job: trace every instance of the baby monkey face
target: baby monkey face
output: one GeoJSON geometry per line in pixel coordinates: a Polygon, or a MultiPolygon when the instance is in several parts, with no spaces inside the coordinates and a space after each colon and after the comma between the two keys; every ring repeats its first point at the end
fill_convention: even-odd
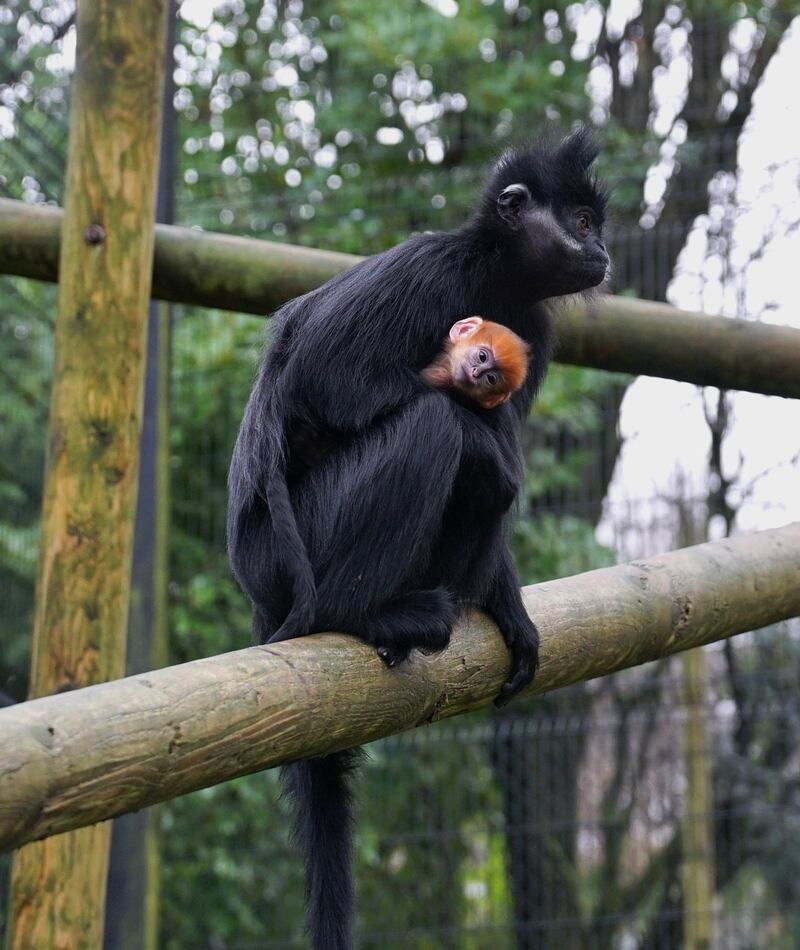
{"type": "Polygon", "coordinates": [[[444,355],[447,373],[442,375],[442,383],[458,390],[483,408],[491,409],[505,402],[522,384],[527,374],[529,359],[529,347],[523,340],[506,327],[475,316],[458,321],[451,327],[444,355]]]}

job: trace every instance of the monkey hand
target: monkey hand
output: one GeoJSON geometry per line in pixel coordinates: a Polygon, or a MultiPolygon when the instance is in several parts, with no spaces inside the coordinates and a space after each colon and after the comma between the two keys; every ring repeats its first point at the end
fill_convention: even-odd
{"type": "Polygon", "coordinates": [[[532,621],[527,620],[527,624],[522,625],[513,631],[504,631],[504,637],[511,653],[511,666],[508,677],[494,703],[497,708],[504,706],[518,693],[531,683],[538,666],[539,636],[537,628],[532,621]]]}

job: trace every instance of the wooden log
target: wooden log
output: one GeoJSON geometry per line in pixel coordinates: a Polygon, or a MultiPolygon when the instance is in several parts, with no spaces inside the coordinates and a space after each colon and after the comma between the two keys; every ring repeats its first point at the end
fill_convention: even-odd
{"type": "Polygon", "coordinates": [[[683,726],[685,792],[683,813],[680,820],[683,950],[707,950],[718,945],[715,941],[715,918],[714,903],[715,885],[713,770],[714,760],[708,721],[708,702],[705,693],[708,683],[705,653],[700,649],[689,651],[682,658],[683,701],[686,715],[683,726]]]}
{"type": "MultiPolygon", "coordinates": [[[[202,231],[193,228],[156,224],[152,297],[167,301],[265,315],[293,297],[305,293],[361,260],[355,255],[202,231]]],[[[26,205],[18,200],[0,199],[0,272],[51,282],[58,281],[58,250],[62,211],[54,207],[26,205]]]]}
{"type": "MultiPolygon", "coordinates": [[[[798,398],[800,393],[800,330],[756,321],[735,320],[682,311],[660,303],[608,296],[558,312],[559,349],[555,357],[561,362],[621,372],[659,376],[704,385],[798,398]]],[[[155,230],[153,296],[163,300],[266,315],[291,298],[309,291],[362,259],[352,255],[158,224],[155,230]]],[[[51,281],[58,280],[57,262],[61,213],[56,207],[29,207],[18,201],[0,198],[0,272],[51,281]]]]}
{"type": "Polygon", "coordinates": [[[800,398],[800,330],[752,320],[741,320],[687,312],[656,302],[619,297],[598,297],[585,307],[566,310],[557,319],[559,342],[556,359],[563,363],[680,380],[700,385],[800,398]]]}
{"type": "MultiPolygon", "coordinates": [[[[507,672],[508,656],[498,631],[487,619],[475,611],[457,625],[450,648],[434,656],[416,654],[395,670],[387,670],[370,646],[348,636],[324,634],[270,646],[254,647],[0,710],[0,850],[103,820],[233,778],[289,761],[345,748],[487,705],[497,694],[507,672]]],[[[524,603],[542,632],[541,667],[531,691],[537,694],[800,615],[800,528],[799,524],[689,548],[656,557],[525,588],[524,603]]]]}
{"type": "MultiPolygon", "coordinates": [[[[56,355],[49,421],[40,554],[33,631],[31,696],[42,696],[120,677],[124,669],[147,314],[152,268],[154,207],[166,19],[166,0],[133,0],[125,5],[106,0],[82,0],[78,7],[77,46],[59,269],[60,287],[55,337],[56,355]]],[[[14,856],[7,950],[102,947],[109,825],[101,825],[24,847],[14,856]]]]}

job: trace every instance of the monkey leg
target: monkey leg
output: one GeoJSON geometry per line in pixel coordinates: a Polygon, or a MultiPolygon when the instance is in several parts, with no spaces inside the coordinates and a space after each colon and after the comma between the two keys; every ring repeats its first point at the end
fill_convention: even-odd
{"type": "Polygon", "coordinates": [[[456,608],[452,598],[442,587],[429,590],[415,590],[399,596],[384,605],[378,613],[367,621],[365,638],[377,647],[378,656],[390,668],[406,659],[411,649],[415,648],[432,651],[442,650],[448,645],[456,613],[456,608]]]}
{"type": "Polygon", "coordinates": [[[452,604],[445,591],[426,589],[425,574],[434,541],[440,528],[460,460],[462,434],[447,397],[436,393],[419,397],[382,420],[304,479],[294,500],[299,527],[314,568],[317,592],[317,630],[325,626],[347,630],[383,647],[397,646],[401,655],[417,645],[432,649],[444,646],[452,623],[452,604]]]}
{"type": "Polygon", "coordinates": [[[280,627],[291,606],[290,580],[286,575],[279,558],[272,523],[266,506],[260,498],[251,498],[241,503],[239,513],[229,522],[228,541],[228,553],[234,575],[253,605],[253,638],[256,643],[266,643],[274,632],[280,627]]]}

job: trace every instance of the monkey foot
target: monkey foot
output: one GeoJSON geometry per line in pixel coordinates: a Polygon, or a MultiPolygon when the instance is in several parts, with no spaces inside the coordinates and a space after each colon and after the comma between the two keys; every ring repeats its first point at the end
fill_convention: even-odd
{"type": "Polygon", "coordinates": [[[398,648],[393,648],[382,646],[377,648],[377,653],[379,657],[389,669],[394,667],[407,658],[409,651],[398,648]]]}

